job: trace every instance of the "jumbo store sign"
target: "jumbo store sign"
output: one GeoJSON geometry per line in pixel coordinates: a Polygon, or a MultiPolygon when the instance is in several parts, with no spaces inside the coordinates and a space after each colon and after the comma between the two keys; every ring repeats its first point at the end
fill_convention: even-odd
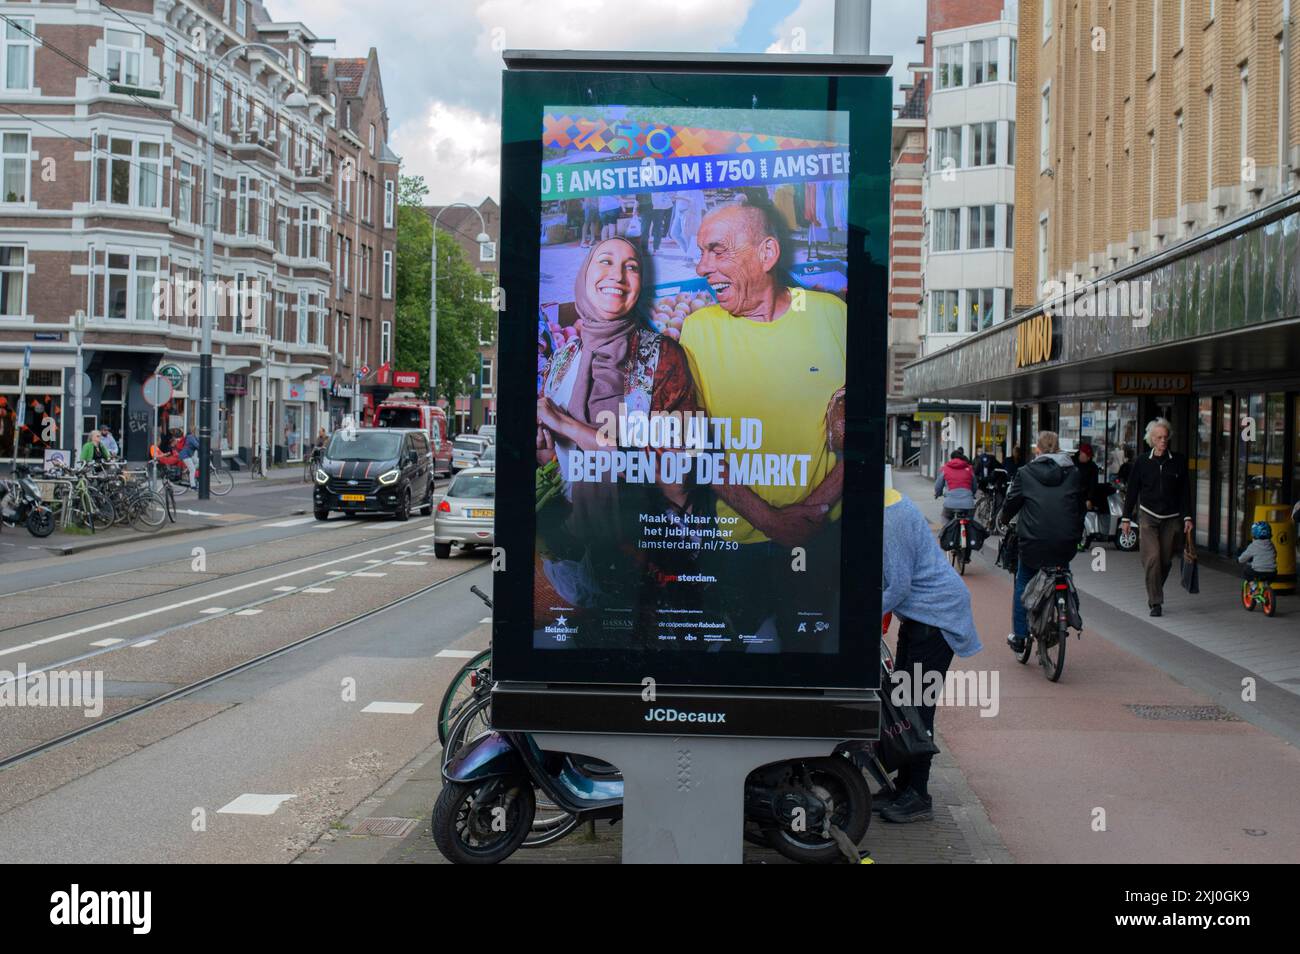
{"type": "Polygon", "coordinates": [[[1051,313],[1045,312],[1022,322],[1016,326],[1014,344],[1015,368],[1032,366],[1049,361],[1058,356],[1058,350],[1056,346],[1056,328],[1051,313]]]}

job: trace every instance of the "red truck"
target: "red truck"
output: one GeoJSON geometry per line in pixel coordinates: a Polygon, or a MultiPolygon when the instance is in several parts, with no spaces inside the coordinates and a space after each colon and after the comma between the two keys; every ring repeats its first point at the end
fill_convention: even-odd
{"type": "Polygon", "coordinates": [[[370,424],[375,427],[419,428],[428,434],[433,457],[433,469],[435,476],[439,474],[452,475],[452,443],[448,435],[447,415],[443,409],[409,392],[394,392],[375,408],[370,424]]]}

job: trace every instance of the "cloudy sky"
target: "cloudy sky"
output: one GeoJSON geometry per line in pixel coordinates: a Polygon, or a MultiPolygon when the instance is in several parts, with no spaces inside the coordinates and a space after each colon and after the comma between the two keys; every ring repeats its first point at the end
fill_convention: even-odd
{"type": "MultiPolygon", "coordinates": [[[[832,51],[833,0],[503,0],[264,0],[272,17],[281,21],[302,20],[319,36],[336,39],[337,46],[317,50],[334,56],[364,56],[372,45],[378,50],[390,120],[392,147],[403,157],[405,173],[424,175],[434,202],[478,201],[488,194],[498,199],[501,48],[762,52],[792,51],[801,42],[808,53],[832,51]]],[[[894,56],[896,81],[901,67],[921,56],[915,39],[924,32],[924,0],[874,0],[871,52],[894,56]]]]}

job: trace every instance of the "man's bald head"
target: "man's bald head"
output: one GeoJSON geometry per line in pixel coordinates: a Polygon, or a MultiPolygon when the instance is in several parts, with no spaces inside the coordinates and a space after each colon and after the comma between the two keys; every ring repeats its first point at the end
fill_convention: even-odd
{"type": "Polygon", "coordinates": [[[719,304],[731,314],[748,315],[767,310],[759,303],[770,302],[775,293],[783,293],[787,283],[785,270],[782,266],[783,243],[775,209],[768,210],[756,203],[741,202],[718,207],[704,217],[696,240],[702,253],[696,271],[707,279],[719,304]]]}

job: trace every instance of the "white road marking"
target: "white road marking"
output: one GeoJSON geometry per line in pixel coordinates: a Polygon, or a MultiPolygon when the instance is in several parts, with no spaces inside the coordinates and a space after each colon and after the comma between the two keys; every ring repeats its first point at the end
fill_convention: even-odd
{"type": "Polygon", "coordinates": [[[373,565],[382,563],[385,561],[374,559],[370,559],[365,561],[365,563],[373,565]]]}
{"type": "Polygon", "coordinates": [[[297,589],[297,587],[291,586],[281,586],[273,588],[275,592],[291,592],[297,589]]]}
{"type": "Polygon", "coordinates": [[[159,641],[156,639],[146,639],[132,644],[132,648],[141,648],[152,645],[159,641]]]}
{"type": "Polygon", "coordinates": [[[261,609],[253,608],[249,608],[247,609],[239,610],[233,615],[240,616],[252,616],[261,614],[263,612],[261,609]]]}
{"type": "MultiPolygon", "coordinates": [[[[421,536],[365,551],[359,554],[338,558],[287,572],[265,579],[253,581],[210,594],[98,623],[0,650],[0,656],[8,655],[69,638],[119,626],[130,622],[204,602],[210,600],[308,573],[312,573],[342,562],[346,562],[375,553],[382,552],[410,545],[431,537],[432,532],[421,536]]],[[[203,612],[225,612],[220,608],[212,607],[203,612]]]]}
{"type": "Polygon", "coordinates": [[[385,577],[387,574],[383,572],[357,572],[352,574],[354,577],[371,578],[376,578],[385,577]]]}
{"type": "Polygon", "coordinates": [[[264,524],[262,528],[286,528],[305,524],[315,521],[315,516],[304,517],[285,520],[264,524]]]}
{"type": "Polygon", "coordinates": [[[180,509],[178,508],[176,512],[190,515],[209,516],[215,517],[223,515],[215,512],[209,512],[190,509],[180,509]]]}
{"type": "Polygon", "coordinates": [[[89,645],[100,648],[103,648],[121,643],[125,640],[118,638],[108,638],[92,642],[89,645]]]}
{"type": "Polygon", "coordinates": [[[225,607],[209,607],[200,611],[201,614],[208,615],[212,615],[225,612],[225,607]]]}
{"type": "Polygon", "coordinates": [[[310,587],[302,590],[301,592],[307,594],[326,594],[334,592],[334,588],[324,587],[310,587]]]}
{"type": "Polygon", "coordinates": [[[467,659],[478,655],[478,651],[453,649],[444,649],[436,654],[436,658],[448,658],[467,659]]]}
{"type": "Polygon", "coordinates": [[[296,796],[291,794],[264,794],[244,793],[217,811],[223,814],[237,814],[267,816],[274,814],[282,803],[296,796]]]}
{"type": "Polygon", "coordinates": [[[389,565],[398,566],[427,566],[429,561],[418,561],[400,560],[398,561],[394,561],[389,565]]]}
{"type": "Polygon", "coordinates": [[[492,623],[492,617],[485,617],[480,620],[480,624],[488,623],[492,623]]]}
{"type": "Polygon", "coordinates": [[[411,554],[411,551],[407,550],[399,550],[395,551],[396,555],[401,556],[407,556],[411,554]]]}
{"type": "Polygon", "coordinates": [[[326,575],[333,576],[343,576],[348,575],[346,571],[332,570],[334,571],[328,571],[326,575]]]}
{"type": "Polygon", "coordinates": [[[403,714],[412,714],[422,707],[422,703],[396,702],[389,702],[377,701],[369,704],[363,708],[362,713],[403,714]]]}

